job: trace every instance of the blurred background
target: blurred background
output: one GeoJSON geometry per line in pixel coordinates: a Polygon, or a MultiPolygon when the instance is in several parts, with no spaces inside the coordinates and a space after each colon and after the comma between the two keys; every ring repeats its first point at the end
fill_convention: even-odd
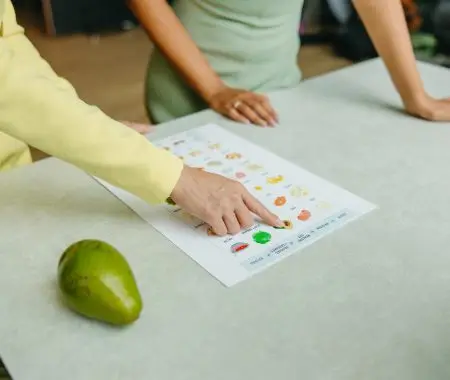
{"type": "MultiPolygon", "coordinates": [[[[27,35],[43,56],[59,74],[67,78],[75,87],[84,100],[97,105],[114,118],[140,122],[147,121],[143,103],[143,77],[152,45],[123,0],[13,0],[17,13],[19,23],[25,27],[27,35]]],[[[303,15],[299,20],[298,34],[303,45],[298,60],[305,78],[316,76],[377,56],[369,39],[352,5],[350,0],[305,0],[303,15]]],[[[447,55],[450,51],[450,0],[402,0],[417,58],[446,66],[450,64],[447,55]]],[[[36,158],[40,158],[40,152],[35,153],[36,158]]]]}

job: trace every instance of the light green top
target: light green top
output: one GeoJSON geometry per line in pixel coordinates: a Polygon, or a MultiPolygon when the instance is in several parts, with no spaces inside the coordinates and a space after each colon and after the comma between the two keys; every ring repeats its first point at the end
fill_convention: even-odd
{"type": "MultiPolygon", "coordinates": [[[[277,89],[294,86],[300,81],[301,75],[297,63],[297,57],[299,46],[298,28],[303,4],[303,0],[175,0],[173,6],[175,12],[212,67],[229,86],[260,92],[265,92],[277,89]]],[[[155,50],[149,63],[146,84],[146,100],[148,112],[153,121],[158,123],[181,117],[205,109],[206,105],[201,98],[189,88],[161,54],[159,50],[155,50]]]]}

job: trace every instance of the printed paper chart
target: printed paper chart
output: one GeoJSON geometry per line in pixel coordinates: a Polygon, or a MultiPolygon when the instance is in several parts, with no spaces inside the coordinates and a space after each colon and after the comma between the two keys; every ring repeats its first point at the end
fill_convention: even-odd
{"type": "Polygon", "coordinates": [[[207,226],[199,220],[189,215],[175,205],[151,206],[132,195],[99,180],[102,184],[145,220],[152,225],[211,274],[228,287],[246,279],[352,221],[373,210],[376,206],[337,186],[328,182],[264,149],[212,123],[189,131],[177,134],[153,143],[158,146],[171,151],[178,156],[183,158],[186,164],[235,179],[245,185],[253,195],[285,221],[285,229],[276,229],[256,221],[255,225],[235,236],[218,237],[211,234],[207,226]]]}

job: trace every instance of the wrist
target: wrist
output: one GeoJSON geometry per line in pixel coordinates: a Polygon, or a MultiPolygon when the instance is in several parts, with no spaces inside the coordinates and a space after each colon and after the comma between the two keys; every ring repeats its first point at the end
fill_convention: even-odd
{"type": "Polygon", "coordinates": [[[228,87],[226,85],[219,77],[218,79],[214,84],[210,85],[202,91],[200,91],[200,94],[207,104],[211,104],[212,99],[219,93],[228,87]]]}
{"type": "Polygon", "coordinates": [[[405,107],[415,107],[420,105],[426,102],[429,98],[427,94],[424,89],[418,89],[414,91],[408,91],[408,92],[404,94],[400,94],[402,99],[402,101],[405,107]]]}
{"type": "Polygon", "coordinates": [[[184,164],[179,177],[169,196],[166,200],[167,203],[177,203],[179,199],[181,199],[186,192],[189,192],[192,187],[192,172],[193,168],[184,164]]]}
{"type": "Polygon", "coordinates": [[[407,98],[407,99],[403,101],[406,111],[412,115],[427,119],[433,119],[433,114],[432,116],[433,110],[431,104],[433,100],[425,91],[423,91],[407,98]]]}

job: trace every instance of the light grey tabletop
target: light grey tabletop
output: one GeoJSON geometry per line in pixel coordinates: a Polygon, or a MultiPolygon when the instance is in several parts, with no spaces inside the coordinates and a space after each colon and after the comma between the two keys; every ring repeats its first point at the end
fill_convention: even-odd
{"type": "MultiPolygon", "coordinates": [[[[375,60],[302,83],[298,88],[274,94],[272,99],[281,116],[281,125],[274,130],[235,125],[207,111],[161,127],[154,138],[214,121],[378,205],[380,209],[330,235],[258,275],[231,288],[225,287],[84,173],[53,158],[0,176],[0,351],[15,380],[201,380],[300,380],[435,380],[450,379],[450,182],[448,168],[450,160],[450,124],[420,121],[398,112],[401,103],[380,61],[375,60]],[[66,310],[57,300],[56,265],[62,250],[75,240],[89,237],[105,239],[121,249],[135,270],[145,305],[141,319],[134,325],[121,331],[85,320],[66,310]]],[[[450,95],[450,71],[441,68],[419,65],[426,87],[436,96],[450,95]]]]}

